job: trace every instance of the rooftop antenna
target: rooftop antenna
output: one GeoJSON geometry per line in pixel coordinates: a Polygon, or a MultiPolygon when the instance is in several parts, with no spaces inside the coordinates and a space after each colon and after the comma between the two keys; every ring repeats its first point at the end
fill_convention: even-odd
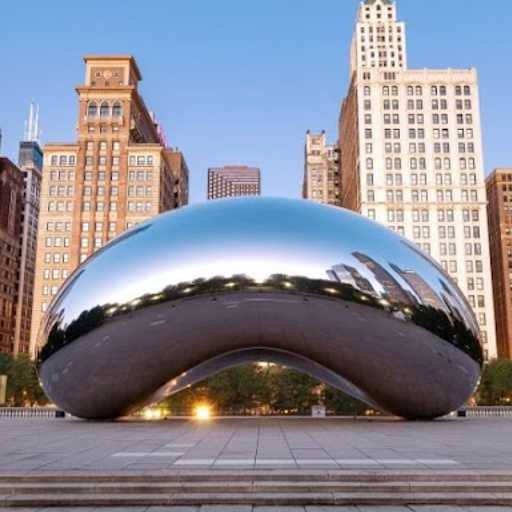
{"type": "Polygon", "coordinates": [[[39,104],[32,99],[30,104],[29,115],[28,121],[25,122],[25,127],[24,140],[30,142],[38,142],[40,137],[39,120],[39,104]]]}

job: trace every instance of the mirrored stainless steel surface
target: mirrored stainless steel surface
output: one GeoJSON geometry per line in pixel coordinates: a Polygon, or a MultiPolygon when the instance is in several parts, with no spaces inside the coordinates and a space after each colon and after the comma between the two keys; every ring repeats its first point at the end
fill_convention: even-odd
{"type": "Polygon", "coordinates": [[[463,295],[440,267],[408,240],[382,226],[350,211],[306,201],[257,197],[218,200],[162,214],[120,235],[81,265],[56,295],[44,320],[39,339],[39,374],[48,396],[67,412],[82,418],[115,418],[135,411],[227,367],[246,361],[270,361],[298,368],[381,409],[406,418],[435,418],[458,408],[472,394],[480,375],[482,356],[476,321],[463,295]]]}

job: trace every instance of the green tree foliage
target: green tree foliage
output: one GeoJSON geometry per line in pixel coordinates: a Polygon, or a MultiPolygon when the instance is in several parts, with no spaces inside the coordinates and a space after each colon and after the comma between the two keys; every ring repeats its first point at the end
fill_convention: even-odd
{"type": "Polygon", "coordinates": [[[160,405],[169,409],[172,415],[192,415],[195,407],[202,404],[209,404],[216,414],[225,415],[260,414],[281,414],[310,415],[312,405],[324,404],[330,414],[349,415],[364,414],[368,406],[346,395],[340,391],[330,387],[305,374],[293,369],[271,365],[244,364],[228,369],[165,399],[160,405]]]}
{"type": "Polygon", "coordinates": [[[35,363],[26,355],[21,355],[15,358],[10,354],[0,354],[0,375],[7,375],[7,394],[6,392],[7,405],[16,407],[21,406],[45,405],[49,402],[40,385],[37,375],[35,363]]]}
{"type": "Polygon", "coordinates": [[[475,397],[478,405],[511,405],[512,395],[512,361],[505,359],[494,359],[484,366],[481,380],[475,397]]]}

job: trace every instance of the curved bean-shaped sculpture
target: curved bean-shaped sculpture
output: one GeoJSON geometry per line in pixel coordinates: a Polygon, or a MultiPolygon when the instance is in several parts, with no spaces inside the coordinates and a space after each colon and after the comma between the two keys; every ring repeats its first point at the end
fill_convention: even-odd
{"type": "Polygon", "coordinates": [[[348,211],[301,200],[258,198],[237,198],[190,206],[155,217],[121,234],[82,264],[59,290],[44,319],[38,343],[39,373],[46,393],[58,406],[78,417],[94,419],[118,417],[133,412],[225,368],[247,361],[275,362],[298,368],[380,409],[405,418],[434,418],[453,411],[472,395],[480,375],[482,358],[476,321],[462,293],[438,265],[411,242],[379,224],[348,211]]]}

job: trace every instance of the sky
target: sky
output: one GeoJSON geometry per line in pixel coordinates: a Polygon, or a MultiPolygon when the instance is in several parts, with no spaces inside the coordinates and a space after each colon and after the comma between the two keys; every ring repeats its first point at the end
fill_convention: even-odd
{"type": "MultiPolygon", "coordinates": [[[[190,170],[190,202],[205,201],[207,168],[238,163],[262,168],[262,195],[300,198],[304,163],[305,131],[318,132],[325,129],[331,141],[336,141],[339,110],[349,83],[349,51],[359,0],[119,0],[2,0],[0,7],[0,125],[3,134],[2,155],[17,161],[17,146],[22,136],[31,98],[39,101],[43,143],[74,142],[78,101],[74,87],[85,83],[84,54],[133,54],[144,77],[139,89],[149,109],[155,112],[164,127],[170,145],[183,151],[190,170]]],[[[497,167],[512,167],[512,101],[509,94],[512,81],[512,42],[509,35],[512,12],[511,0],[397,0],[398,18],[406,23],[409,68],[477,68],[479,77],[486,175],[497,167]]]]}

